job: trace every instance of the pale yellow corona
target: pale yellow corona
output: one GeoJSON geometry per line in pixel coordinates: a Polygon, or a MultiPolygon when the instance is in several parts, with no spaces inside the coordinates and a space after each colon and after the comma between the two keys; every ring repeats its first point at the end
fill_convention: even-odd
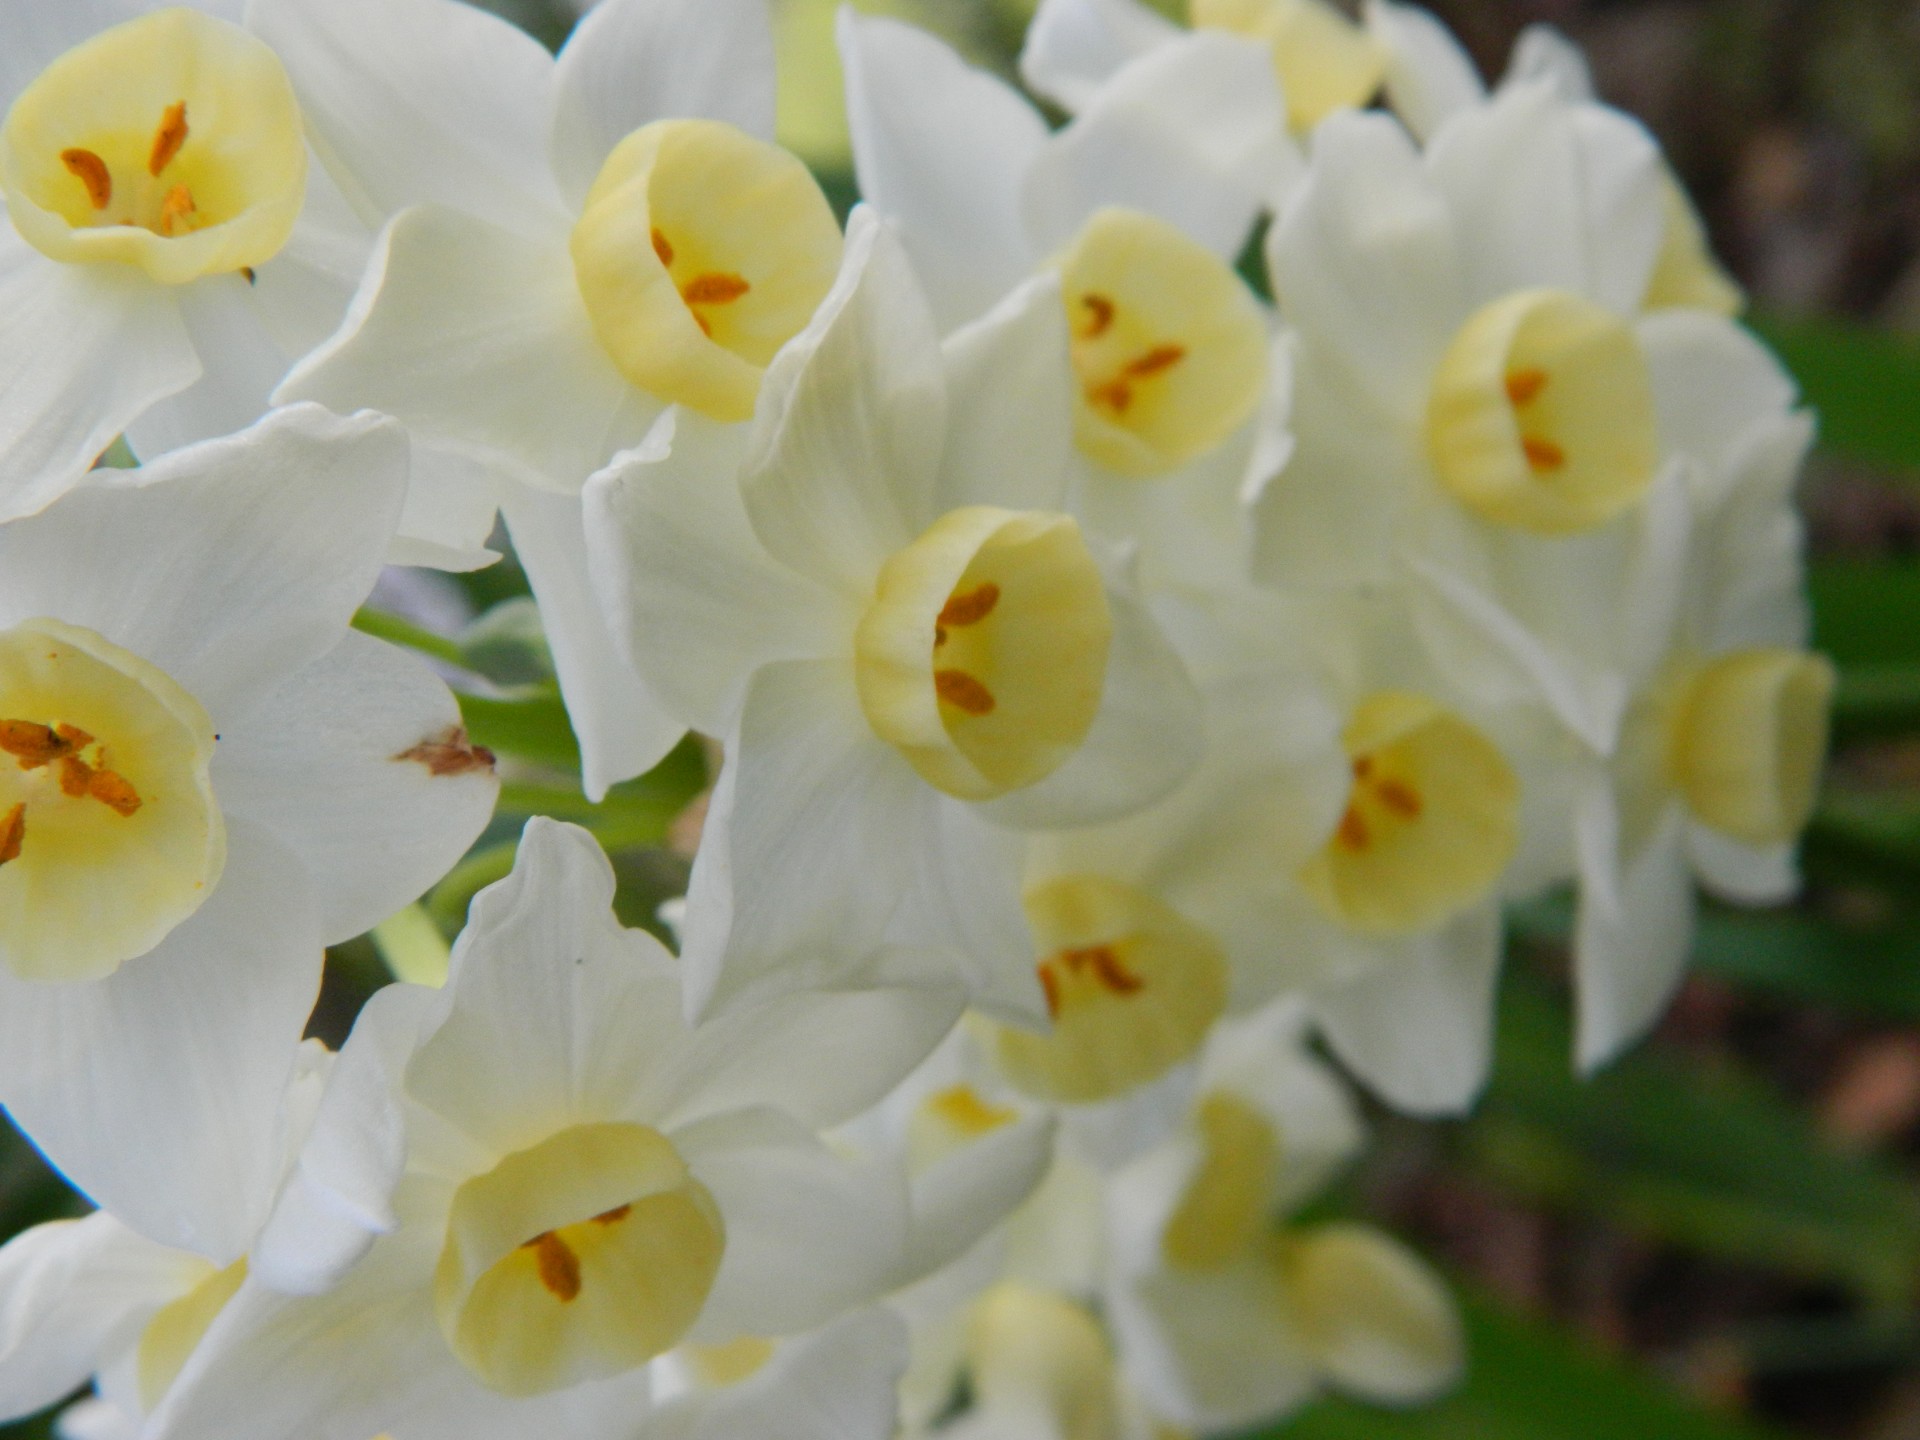
{"type": "Polygon", "coordinates": [[[1830,703],[1836,679],[1832,664],[1822,656],[1786,649],[1754,649],[1725,654],[1702,666],[1680,692],[1670,723],[1667,751],[1669,778],[1699,822],[1758,847],[1785,844],[1798,835],[1812,813],[1827,747],[1830,703]]]}
{"type": "Polygon", "coordinates": [[[1021,1091],[1052,1102],[1087,1103],[1110,1099],[1155,1079],[1196,1053],[1227,1002],[1228,972],[1224,953],[1207,933],[1146,892],[1099,876],[1072,876],[1054,880],[1027,893],[1024,905],[1041,955],[1037,969],[1053,1024],[1050,1035],[996,1025],[996,1055],[1003,1074],[1021,1091]]]}
{"type": "Polygon", "coordinates": [[[435,1280],[435,1303],[441,1328],[453,1352],[481,1382],[503,1394],[526,1397],[619,1374],[645,1363],[678,1343],[701,1313],[725,1248],[724,1224],[710,1194],[691,1174],[670,1141],[650,1127],[623,1123],[589,1123],[565,1129],[461,1185],[455,1195],[435,1280]]]}
{"type": "Polygon", "coordinates": [[[1473,315],[1452,342],[1435,376],[1426,420],[1429,450],[1436,477],[1448,493],[1490,522],[1543,535],[1565,535],[1596,527],[1622,514],[1642,498],[1655,477],[1661,447],[1650,372],[1637,338],[1626,321],[1570,292],[1531,289],[1496,301],[1473,315]]]}
{"type": "Polygon", "coordinates": [[[831,207],[803,163],[787,152],[716,120],[662,120],[634,132],[613,149],[591,189],[570,240],[577,283],[595,332],[619,370],[640,389],[722,421],[741,421],[752,415],[762,375],[775,353],[804,328],[833,284],[843,241],[831,207]]]}
{"type": "Polygon", "coordinates": [[[1310,129],[1335,110],[1366,106],[1379,90],[1386,74],[1387,53],[1381,44],[1326,0],[1189,0],[1189,19],[1195,27],[1225,30],[1269,45],[1287,106],[1290,127],[1300,133],[1310,129]]]}
{"type": "Polygon", "coordinates": [[[945,1159],[987,1135],[1015,1122],[1020,1117],[1013,1107],[991,1101],[971,1085],[960,1082],[928,1095],[915,1109],[908,1122],[907,1143],[909,1167],[917,1173],[945,1159]]]}
{"type": "Polygon", "coordinates": [[[245,1280],[249,1269],[244,1258],[221,1270],[208,1265],[206,1275],[192,1289],[155,1312],[140,1335],[135,1358],[136,1381],[143,1406],[150,1412],[163,1398],[210,1327],[245,1280]]]}
{"type": "Polygon", "coordinates": [[[1698,309],[1730,318],[1738,316],[1745,307],[1745,295],[1713,256],[1701,218],[1678,180],[1669,169],[1663,176],[1663,197],[1665,220],[1663,240],[1643,303],[1647,310],[1678,308],[1698,309]]]}
{"type": "Polygon", "coordinates": [[[1116,1360],[1099,1324],[1083,1306],[1057,1294],[1003,1280],[980,1297],[969,1314],[965,1342],[971,1392],[979,1414],[1018,1416],[1062,1440],[1118,1440],[1120,1432],[1116,1360]]]}
{"type": "Polygon", "coordinates": [[[0,179],[12,223],[30,244],[57,261],[135,265],[157,282],[178,285],[214,273],[246,271],[274,257],[289,239],[304,200],[307,158],[302,121],[290,82],[274,53],[245,30],[195,10],[177,8],[154,12],[104,31],[52,62],[17,99],[0,130],[0,179]]]}
{"type": "Polygon", "coordinates": [[[1217,1270],[1235,1262],[1263,1240],[1270,1226],[1269,1210],[1274,1198],[1274,1178],[1282,1156],[1282,1137],[1264,1114],[1228,1092],[1214,1091],[1201,1098],[1195,1120],[1202,1146],[1202,1158],[1161,1237],[1163,1257],[1172,1268],[1193,1271],[1217,1270]]]}
{"type": "Polygon", "coordinates": [[[98,980],[151,949],[207,899],[225,866],[225,826],[211,786],[210,769],[217,738],[200,703],[157,668],[92,631],[41,618],[0,633],[0,958],[17,977],[44,982],[98,980]]]}
{"type": "Polygon", "coordinates": [[[1075,521],[1066,515],[975,506],[952,511],[885,563],[855,637],[856,678],[861,705],[875,733],[895,746],[927,782],[960,799],[985,800],[1038,782],[1070,758],[1092,727],[1103,693],[1113,625],[1102,578],[1075,521]]]}
{"type": "Polygon", "coordinates": [[[1343,734],[1352,773],[1348,802],[1331,838],[1300,874],[1300,881],[1328,918],[1358,932],[1379,935],[1409,935],[1439,925],[1486,897],[1508,864],[1517,842],[1518,780],[1497,747],[1467,722],[1422,695],[1389,691],[1368,696],[1355,710],[1343,734]]]}
{"type": "Polygon", "coordinates": [[[1257,300],[1227,264],[1169,224],[1138,212],[1111,208],[1100,211],[1088,222],[1061,263],[1062,291],[1069,327],[1072,363],[1080,393],[1076,414],[1077,444],[1090,459],[1125,476],[1148,478],[1174,470],[1218,447],[1255,413],[1265,389],[1268,335],[1265,317],[1257,300]]]}

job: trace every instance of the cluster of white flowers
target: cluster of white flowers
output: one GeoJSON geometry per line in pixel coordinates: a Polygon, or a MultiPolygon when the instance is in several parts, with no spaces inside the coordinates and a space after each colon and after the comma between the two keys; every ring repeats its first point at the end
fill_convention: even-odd
{"type": "Polygon", "coordinates": [[[1307,1210],[1363,1142],[1357,1101],[1316,1045],[1387,1105],[1422,1116],[1465,1111],[1487,1077],[1504,903],[1573,883],[1579,1066],[1601,1065],[1655,1022],[1683,972],[1697,884],[1738,902],[1787,896],[1824,749],[1831,669],[1808,651],[1792,487],[1812,429],[1647,132],[1595,100],[1576,52],[1534,32],[1492,90],[1425,11],[1373,0],[1358,21],[1320,0],[1192,0],[1187,28],[1134,0],[1043,0],[1020,66],[1066,124],[922,31],[847,11],[839,30],[861,204],[843,227],[806,166],[772,143],[775,67],[767,0],[604,0],[558,54],[461,0],[5,0],[0,48],[0,1104],[100,1210],[0,1248],[0,1415],[23,1415],[95,1382],[62,1423],[74,1440],[473,1440],[477,1437],[1116,1440],[1252,1424],[1332,1387],[1389,1404],[1438,1394],[1463,1364],[1459,1319],[1437,1277],[1394,1240],[1307,1210]],[[326,945],[363,933],[445,876],[493,815],[496,766],[423,662],[348,628],[384,564],[478,568],[498,516],[530,578],[594,799],[698,731],[725,754],[670,952],[613,917],[614,872],[587,831],[535,819],[511,875],[477,897],[443,988],[397,983],[375,994],[338,1057],[303,1039],[326,945]],[[143,464],[92,468],[117,436],[143,464]]]}

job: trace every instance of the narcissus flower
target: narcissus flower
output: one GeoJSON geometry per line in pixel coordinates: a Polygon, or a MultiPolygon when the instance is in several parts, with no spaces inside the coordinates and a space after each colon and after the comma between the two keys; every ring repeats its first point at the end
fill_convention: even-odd
{"type": "Polygon", "coordinates": [[[390,986],[371,1002],[344,1051],[287,1197],[255,1251],[253,1269],[154,1419],[156,1436],[303,1437],[321,1423],[368,1432],[457,1417],[565,1425],[570,1435],[631,1435],[650,1391],[648,1362],[680,1345],[712,1347],[807,1333],[904,1282],[911,1205],[899,1171],[842,1157],[818,1136],[889,1091],[951,1025],[962,999],[950,986],[811,992],[688,1027],[676,961],[655,941],[612,917],[613,871],[588,833],[538,818],[528,825],[513,875],[477,896],[445,990],[390,986]],[[273,1285],[323,1292],[289,1296],[273,1285]]]}
{"type": "Polygon", "coordinates": [[[341,411],[367,406],[398,417],[440,461],[417,487],[405,530],[452,553],[475,551],[501,511],[539,601],[592,795],[655,764],[681,734],[623,662],[587,589],[579,487],[617,452],[638,443],[670,404],[729,423],[750,417],[766,364],[809,320],[837,273],[842,238],[831,208],[801,162],[773,145],[772,41],[762,0],[609,0],[581,23],[557,60],[510,23],[453,0],[260,0],[249,19],[282,52],[308,120],[341,187],[382,234],[346,323],[289,377],[278,398],[317,400],[341,411]]]}
{"type": "Polygon", "coordinates": [[[726,737],[726,758],[692,879],[684,933],[690,992],[697,1006],[763,983],[788,988],[847,973],[881,938],[957,960],[982,999],[1033,1018],[1044,1014],[1017,885],[1021,828],[1067,825],[1127,812],[1174,785],[1201,750],[1197,697],[1171,647],[1062,506],[1067,480],[1066,336],[1056,288],[1043,277],[941,347],[897,240],[864,208],[850,230],[848,268],[812,327],[775,362],[739,487],[712,484],[698,431],[682,430],[668,458],[635,457],[595,478],[587,501],[606,544],[594,558],[638,669],[688,724],[726,737]]]}
{"type": "Polygon", "coordinates": [[[291,361],[337,325],[371,238],[309,161],[300,108],[282,65],[269,47],[207,6],[158,9],[126,0],[41,7],[29,18],[19,6],[0,23],[0,42],[9,50],[0,101],[10,106],[0,130],[0,189],[7,213],[0,234],[0,428],[0,519],[35,513],[73,485],[123,430],[142,455],[237,430],[257,419],[291,361]]]}
{"type": "Polygon", "coordinates": [[[497,789],[491,756],[467,743],[452,694],[416,659],[347,628],[376,578],[404,496],[408,454],[400,427],[372,416],[338,420],[313,407],[293,407],[232,438],[187,448],[136,471],[110,473],[35,517],[0,528],[0,1101],[77,1186],[149,1238],[229,1263],[249,1240],[268,1201],[280,1100],[318,984],[323,946],[358,935],[413,899],[452,865],[487,821],[497,789]]]}

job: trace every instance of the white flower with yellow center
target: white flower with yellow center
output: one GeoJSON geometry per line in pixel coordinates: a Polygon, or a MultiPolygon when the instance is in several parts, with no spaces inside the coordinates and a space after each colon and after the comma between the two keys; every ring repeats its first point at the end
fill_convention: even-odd
{"type": "Polygon", "coordinates": [[[405,490],[405,435],[390,422],[294,407],[230,439],[205,443],[81,488],[38,516],[0,527],[0,1101],[78,1187],[148,1237],[230,1262],[257,1226],[272,1172],[278,1102],[318,985],[323,947],[362,933],[410,901],[448,869],[486,823],[497,790],[491,756],[467,744],[451,693],[417,660],[348,629],[377,576],[405,490]]]}
{"type": "Polygon", "coordinates": [[[1277,182],[1262,170],[1281,153],[1263,144],[1259,118],[1278,116],[1278,96],[1258,49],[1217,36],[1194,37],[1125,71],[1073,124],[1051,136],[1037,110],[1005,82],[967,65],[944,43],[912,27],[845,10],[840,25],[856,163],[864,197],[898,229],[945,330],[974,319],[1037,271],[1055,271],[1067,320],[1077,461],[1074,507],[1096,530],[1139,547],[1148,584],[1169,573],[1205,583],[1246,568],[1249,540],[1241,493],[1251,474],[1263,479],[1279,469],[1286,455],[1284,366],[1270,366],[1271,315],[1234,272],[1233,263],[1277,182]]]}
{"type": "MultiPolygon", "coordinates": [[[[1387,76],[1390,51],[1330,0],[1186,0],[1185,17],[1192,30],[1237,36],[1262,48],[1286,99],[1286,126],[1303,135],[1334,111],[1369,105],[1387,76]]],[[[1124,66],[1180,43],[1188,32],[1143,0],[1040,0],[1020,58],[1021,75],[1035,91],[1076,114],[1091,104],[1124,66]]]]}
{"type": "MultiPolygon", "coordinates": [[[[63,1400],[91,1379],[100,1401],[85,1418],[88,1436],[115,1425],[130,1439],[163,1396],[248,1270],[244,1257],[224,1266],[144,1238],[102,1210],[81,1219],[50,1222],[27,1230],[0,1247],[0,1422],[19,1419],[63,1400]]],[[[277,1190],[310,1125],[333,1057],[316,1041],[302,1042],[292,1082],[285,1093],[279,1161],[269,1179],[269,1192],[277,1190]]],[[[229,1208],[245,1212],[239,1223],[258,1223],[261,1210],[231,1188],[223,1196],[229,1208]]],[[[61,1417],[62,1434],[71,1431],[79,1418],[71,1410],[61,1417]]]]}
{"type": "Polygon", "coordinates": [[[639,443],[670,405],[728,424],[750,418],[766,364],[805,325],[837,274],[842,239],[831,208],[801,162],[771,143],[774,99],[771,39],[764,0],[610,0],[580,24],[557,59],[511,24],[457,0],[257,0],[249,22],[283,54],[309,125],[341,188],[382,234],[345,324],[280,387],[279,399],[314,399],[344,412],[365,406],[399,417],[435,463],[416,484],[403,535],[471,554],[502,513],[541,607],[564,696],[581,745],[587,793],[652,767],[682,733],[623,663],[586,584],[580,487],[618,452],[639,443]]]}
{"type": "MultiPolygon", "coordinates": [[[[1366,0],[1365,23],[1386,54],[1385,98],[1418,138],[1426,139],[1452,118],[1487,101],[1487,91],[1470,58],[1442,23],[1422,8],[1389,0],[1366,0]]],[[[1700,217],[1671,168],[1663,162],[1664,235],[1641,303],[1645,309],[1697,308],[1728,316],[1737,315],[1745,298],[1711,253],[1700,217]]],[[[1596,96],[1585,58],[1562,34],[1542,24],[1525,29],[1516,44],[1500,88],[1543,82],[1557,93],[1571,113],[1595,109],[1596,96]]]]}
{"type": "Polygon", "coordinates": [[[1127,587],[1112,577],[1076,521],[1064,511],[1070,440],[1058,290],[1044,277],[941,346],[898,241],[863,207],[850,225],[847,270],[811,328],[775,362],[739,486],[712,483],[711,451],[739,448],[735,436],[683,424],[667,458],[638,455],[598,476],[588,492],[597,574],[640,671],[683,722],[725,738],[727,754],[691,882],[684,933],[689,992],[699,1007],[758,985],[796,986],[847,973],[881,937],[957,960],[981,1000],[1035,1019],[1045,1015],[1018,896],[1019,829],[1083,823],[1135,809],[1174,785],[1201,750],[1197,698],[1177,658],[1127,587]]]}
{"type": "Polygon", "coordinates": [[[1296,337],[1293,461],[1256,502],[1256,570],[1281,585],[1349,585],[1411,574],[1446,597],[1421,615],[1472,605],[1497,610],[1543,654],[1566,725],[1601,750],[1621,713],[1630,629],[1594,626],[1592,616],[1632,609],[1673,579],[1666,544],[1676,510],[1685,508],[1683,461],[1714,463],[1725,436],[1784,419],[1792,397],[1758,343],[1729,321],[1699,309],[1642,310],[1663,233],[1660,159],[1640,127],[1611,111],[1565,105],[1547,83],[1516,84],[1444,124],[1422,153],[1396,121],[1382,115],[1337,115],[1318,131],[1309,177],[1268,238],[1268,262],[1296,337]]]}
{"type": "Polygon", "coordinates": [[[506,1422],[584,1437],[632,1435],[649,1393],[649,1362],[679,1345],[718,1346],[809,1332],[898,1285],[911,1221],[907,1189],[897,1169],[842,1157],[818,1133],[873,1104],[930,1050],[955,1020],[961,997],[951,988],[900,987],[797,994],[696,1027],[686,1025],[677,962],[653,939],[613,918],[613,870],[587,832],[536,818],[527,827],[513,874],[477,897],[442,991],[397,985],[375,995],[344,1051],[286,1198],[254,1252],[252,1271],[155,1416],[153,1435],[301,1440],[324,1422],[336,1433],[506,1422]]]}
{"type": "Polygon", "coordinates": [[[1204,1062],[1183,1133],[1115,1176],[1109,1194],[1115,1256],[1106,1309],[1128,1374],[1156,1412],[1174,1424],[1212,1433],[1268,1421],[1331,1388],[1379,1403],[1406,1405],[1431,1399],[1458,1378],[1465,1357],[1459,1318],[1442,1281],[1407,1248],[1372,1227],[1352,1222],[1274,1223],[1309,1200],[1357,1148],[1362,1135],[1351,1102],[1334,1080],[1296,1049],[1276,1041],[1274,1016],[1265,1016],[1219,1031],[1204,1062]]]}
{"type": "Polygon", "coordinates": [[[0,19],[0,104],[8,107],[0,132],[0,308],[7,316],[0,351],[0,519],[35,513],[79,481],[100,453],[123,431],[142,455],[231,432],[257,420],[287,366],[338,324],[371,238],[309,161],[301,113],[285,71],[270,48],[207,6],[156,8],[129,0],[14,8],[0,19]]]}

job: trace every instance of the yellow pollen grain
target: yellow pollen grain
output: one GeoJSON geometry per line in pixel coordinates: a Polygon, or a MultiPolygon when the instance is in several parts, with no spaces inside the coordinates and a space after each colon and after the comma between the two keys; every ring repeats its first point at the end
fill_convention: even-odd
{"type": "Polygon", "coordinates": [[[966,594],[951,596],[937,617],[937,626],[942,629],[946,627],[966,627],[980,622],[989,616],[996,607],[1001,594],[1000,587],[989,580],[966,594]]]}
{"type": "Polygon", "coordinates": [[[661,264],[668,267],[672,265],[675,254],[674,248],[662,230],[654,226],[650,233],[651,245],[661,264]]]}
{"type": "Polygon", "coordinates": [[[997,702],[989,689],[976,678],[959,669],[944,669],[934,672],[935,691],[941,700],[969,715],[977,717],[989,714],[995,709],[997,702]]]}
{"type": "Polygon", "coordinates": [[[89,778],[88,793],[90,797],[101,802],[123,817],[129,817],[140,809],[143,802],[131,783],[111,770],[95,770],[89,778]]]}
{"type": "Polygon", "coordinates": [[[70,746],[77,750],[82,749],[94,743],[94,737],[88,732],[76,726],[62,722],[55,727],[55,733],[70,746]]]}
{"type": "Polygon", "coordinates": [[[60,158],[66,169],[82,182],[94,210],[105,210],[111,202],[113,190],[111,175],[104,161],[96,154],[81,147],[62,150],[60,158]]]}
{"type": "Polygon", "coordinates": [[[686,304],[690,306],[730,304],[744,297],[751,289],[749,282],[739,275],[715,272],[697,276],[684,286],[681,293],[686,304]]]}
{"type": "Polygon", "coordinates": [[[150,175],[157,178],[177,155],[188,137],[187,110],[186,103],[183,99],[167,107],[155,135],[150,153],[148,165],[150,175]]]}
{"type": "Polygon", "coordinates": [[[523,1247],[534,1250],[541,1285],[563,1303],[569,1303],[578,1297],[581,1289],[579,1259],[565,1241],[549,1230],[524,1243],[523,1247]]]}
{"type": "Polygon", "coordinates": [[[1081,332],[1084,338],[1097,338],[1110,328],[1115,318],[1116,306],[1110,298],[1102,295],[1089,293],[1080,298],[1081,305],[1088,314],[1087,327],[1081,332]]]}
{"type": "Polygon", "coordinates": [[[1511,404],[1517,407],[1524,407],[1532,403],[1544,389],[1548,381],[1547,373],[1541,368],[1529,368],[1508,373],[1505,379],[1505,388],[1511,404]]]}
{"type": "Polygon", "coordinates": [[[0,822],[0,866],[16,860],[22,852],[26,828],[24,803],[16,803],[0,822]]]}
{"type": "Polygon", "coordinates": [[[1523,451],[1531,468],[1537,472],[1548,472],[1563,469],[1567,462],[1565,451],[1557,443],[1537,437],[1525,436],[1521,442],[1523,451]]]}
{"type": "Polygon", "coordinates": [[[64,794],[71,798],[83,798],[89,795],[94,777],[94,770],[79,758],[69,755],[60,760],[59,783],[64,794]]]}
{"type": "Polygon", "coordinates": [[[173,186],[164,200],[158,225],[158,233],[167,238],[176,235],[190,216],[196,213],[197,207],[190,190],[185,184],[173,186]]]}

